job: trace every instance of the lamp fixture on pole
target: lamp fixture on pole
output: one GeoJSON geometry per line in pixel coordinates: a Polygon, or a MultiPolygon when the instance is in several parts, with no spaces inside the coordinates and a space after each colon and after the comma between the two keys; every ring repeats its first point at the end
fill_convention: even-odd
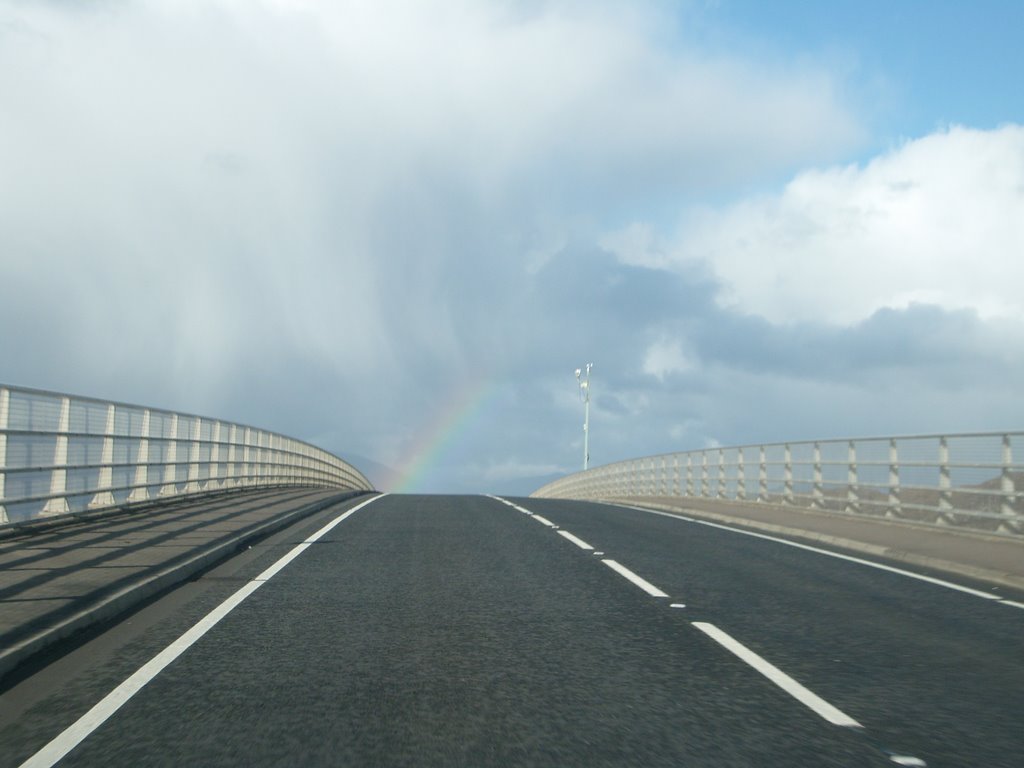
{"type": "Polygon", "coordinates": [[[579,386],[581,398],[585,405],[585,419],[583,427],[584,435],[584,450],[583,469],[587,471],[589,464],[589,415],[590,395],[589,378],[593,363],[587,363],[584,369],[577,368],[575,372],[579,386]]]}

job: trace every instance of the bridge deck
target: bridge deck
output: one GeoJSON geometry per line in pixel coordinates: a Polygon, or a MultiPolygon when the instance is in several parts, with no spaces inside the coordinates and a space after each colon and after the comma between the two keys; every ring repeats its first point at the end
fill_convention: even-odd
{"type": "Polygon", "coordinates": [[[61,644],[62,654],[0,693],[0,765],[34,765],[348,765],[811,766],[956,765],[1017,766],[1023,748],[1018,715],[1024,705],[1024,671],[1019,665],[1024,602],[958,586],[667,515],[582,502],[451,497],[389,496],[338,503],[296,521],[80,643],[61,644]]]}

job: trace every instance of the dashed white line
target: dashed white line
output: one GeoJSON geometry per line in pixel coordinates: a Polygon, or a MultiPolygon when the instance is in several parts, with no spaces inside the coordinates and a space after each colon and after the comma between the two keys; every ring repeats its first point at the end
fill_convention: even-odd
{"type": "Polygon", "coordinates": [[[836,725],[847,727],[862,727],[858,722],[815,694],[741,643],[714,625],[706,622],[692,622],[692,625],[714,640],[827,721],[836,725]]]}
{"type": "Polygon", "coordinates": [[[158,674],[176,659],[240,604],[314,542],[357,511],[386,494],[382,494],[366,500],[336,518],[287,553],[257,577],[244,585],[109,693],[80,718],[22,764],[19,768],[50,768],[76,747],[126,703],[158,674]]]}
{"type": "Polygon", "coordinates": [[[609,567],[634,584],[642,589],[650,595],[656,597],[668,597],[668,594],[664,592],[616,561],[611,559],[603,559],[602,562],[609,567]]]}
{"type": "Polygon", "coordinates": [[[614,505],[626,508],[724,530],[770,541],[863,565],[926,582],[986,599],[1007,603],[1002,597],[951,582],[864,559],[769,535],[750,531],[704,520],[630,505],[614,505]]]}
{"type": "Polygon", "coordinates": [[[1019,602],[1011,600],[1003,599],[999,603],[1005,605],[1021,609],[1024,609],[1024,603],[1019,602]]]}
{"type": "Polygon", "coordinates": [[[570,541],[583,550],[591,550],[595,549],[591,545],[575,536],[566,530],[557,530],[558,534],[570,541]]]}
{"type": "MultiPolygon", "coordinates": [[[[593,546],[567,531],[563,530],[546,518],[496,496],[491,497],[528,514],[544,525],[553,529],[559,534],[576,545],[583,550],[592,551],[594,555],[603,556],[604,552],[596,551],[593,546]]],[[[611,559],[602,559],[603,563],[649,594],[655,597],[668,597],[669,595],[616,561],[611,559]]]]}
{"type": "Polygon", "coordinates": [[[889,756],[889,761],[902,766],[911,766],[917,768],[926,768],[927,763],[923,760],[914,756],[893,754],[889,756]]]}

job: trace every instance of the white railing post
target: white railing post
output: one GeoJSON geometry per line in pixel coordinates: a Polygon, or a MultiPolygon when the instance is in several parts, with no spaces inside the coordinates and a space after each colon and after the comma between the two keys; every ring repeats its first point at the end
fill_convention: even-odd
{"type": "Polygon", "coordinates": [[[860,511],[859,504],[859,487],[857,458],[855,442],[851,439],[848,444],[847,502],[846,511],[855,514],[860,511]]]}
{"type": "Polygon", "coordinates": [[[759,485],[758,500],[764,502],[769,502],[767,463],[766,456],[766,448],[762,444],[759,448],[759,485]]]}
{"type": "Polygon", "coordinates": [[[823,482],[821,456],[820,444],[815,441],[813,451],[813,492],[812,507],[819,509],[824,508],[823,482]]]}
{"type": "Polygon", "coordinates": [[[66,496],[61,494],[66,494],[68,439],[70,415],[70,397],[63,397],[61,401],[61,407],[55,447],[53,457],[50,488],[50,497],[40,514],[42,516],[57,515],[67,513],[70,509],[66,496]]]}
{"type": "Polygon", "coordinates": [[[887,516],[901,517],[900,478],[899,459],[897,442],[895,438],[891,438],[889,442],[889,472],[888,505],[887,516]]]}
{"type": "Polygon", "coordinates": [[[746,499],[746,484],[743,448],[738,449],[737,464],[737,485],[736,498],[742,501],[746,499]]]}
{"type": "Polygon", "coordinates": [[[224,482],[224,487],[231,488],[238,486],[237,473],[237,449],[238,429],[237,425],[232,424],[229,428],[227,459],[227,464],[224,482]]]}
{"type": "Polygon", "coordinates": [[[5,482],[7,462],[6,456],[7,450],[7,437],[6,430],[8,429],[10,400],[10,391],[6,388],[0,388],[0,523],[8,523],[9,519],[4,502],[5,496],[5,482]]]}
{"type": "Polygon", "coordinates": [[[706,451],[701,451],[701,498],[710,498],[708,458],[706,451]]]}
{"type": "Polygon", "coordinates": [[[949,519],[953,511],[951,473],[949,463],[949,450],[946,436],[940,436],[938,457],[939,463],[939,497],[938,504],[940,512],[940,522],[949,519]]]}
{"type": "Polygon", "coordinates": [[[113,483],[112,470],[114,441],[115,409],[114,404],[108,404],[107,409],[99,472],[97,484],[98,491],[88,505],[89,509],[113,506],[115,502],[111,490],[113,483]]]}
{"type": "Polygon", "coordinates": [[[256,430],[256,481],[257,485],[263,485],[267,471],[266,460],[267,462],[267,454],[265,449],[266,441],[266,434],[261,430],[256,430]]]}
{"type": "Polygon", "coordinates": [[[251,460],[252,458],[252,429],[247,427],[244,429],[243,440],[242,463],[243,472],[242,477],[242,484],[246,486],[253,484],[251,460]]]}
{"type": "Polygon", "coordinates": [[[178,414],[174,413],[171,417],[170,438],[164,458],[163,484],[159,492],[160,496],[174,495],[176,493],[177,471],[178,421],[178,414]]]}
{"type": "Polygon", "coordinates": [[[727,498],[726,483],[725,458],[724,449],[718,448],[718,457],[717,468],[718,472],[717,485],[717,498],[722,499],[727,498]]]}
{"type": "Polygon", "coordinates": [[[211,434],[211,440],[208,479],[206,485],[206,490],[214,490],[219,489],[222,485],[220,474],[220,458],[221,422],[218,420],[213,423],[211,434]]]}
{"type": "Polygon", "coordinates": [[[679,454],[673,454],[673,470],[672,495],[676,497],[680,496],[680,471],[679,454]]]}
{"type": "Polygon", "coordinates": [[[686,496],[692,498],[694,495],[694,484],[693,461],[692,453],[687,453],[686,460],[686,481],[685,479],[686,496]]]}
{"type": "Polygon", "coordinates": [[[787,442],[784,446],[784,503],[791,505],[795,503],[794,490],[792,456],[791,446],[787,442]]]}
{"type": "Polygon", "coordinates": [[[199,465],[201,453],[201,440],[202,418],[195,418],[193,422],[189,455],[189,463],[187,473],[187,482],[184,493],[193,493],[200,491],[199,480],[199,465]]]}
{"type": "Polygon", "coordinates": [[[128,498],[129,503],[148,500],[149,496],[148,484],[149,480],[149,445],[151,413],[147,408],[143,413],[143,419],[140,432],[138,453],[136,459],[135,472],[133,484],[135,486],[131,491],[128,498]]]}
{"type": "Polygon", "coordinates": [[[1001,475],[1000,491],[1002,495],[1000,503],[1000,511],[1003,516],[1015,516],[1013,504],[1015,496],[1015,484],[1011,469],[1013,463],[1012,446],[1009,433],[1002,436],[1001,475]]]}

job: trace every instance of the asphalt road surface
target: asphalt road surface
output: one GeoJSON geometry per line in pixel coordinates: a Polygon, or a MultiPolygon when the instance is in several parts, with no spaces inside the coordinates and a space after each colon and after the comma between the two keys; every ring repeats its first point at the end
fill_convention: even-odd
{"type": "Polygon", "coordinates": [[[0,696],[0,764],[83,766],[155,765],[506,766],[1024,766],[1024,604],[1018,594],[994,601],[984,588],[966,591],[760,537],[648,512],[578,502],[478,497],[386,496],[338,505],[283,531],[124,619],[51,654],[51,658],[0,696]]]}

